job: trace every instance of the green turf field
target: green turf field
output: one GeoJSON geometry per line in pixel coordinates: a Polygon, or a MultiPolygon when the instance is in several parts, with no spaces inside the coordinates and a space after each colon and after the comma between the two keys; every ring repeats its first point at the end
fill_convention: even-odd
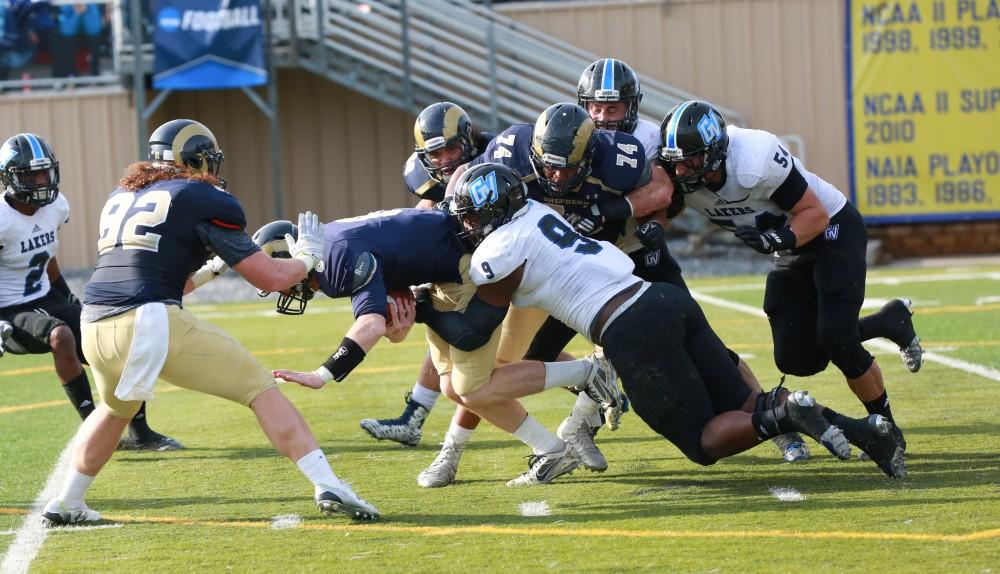
{"type": "MultiPolygon", "coordinates": [[[[426,349],[419,325],[404,344],[381,343],[346,382],[315,391],[284,385],[283,389],[303,412],[338,474],[384,513],[378,524],[353,524],[345,517],[322,518],[312,505],[310,484],[269,446],[248,409],[161,383],[148,411],[153,427],[182,441],[188,450],[172,453],[125,453],[116,455],[89,492],[88,503],[108,519],[99,529],[50,529],[30,566],[32,572],[296,572],[301,571],[438,572],[603,571],[708,572],[1000,572],[1000,266],[945,269],[877,270],[870,272],[868,294],[875,309],[892,296],[905,295],[915,300],[917,328],[930,354],[921,372],[910,375],[892,349],[871,347],[881,365],[896,415],[908,438],[908,480],[890,481],[872,463],[837,461],[813,443],[813,461],[795,465],[784,464],[770,443],[707,468],[695,466],[630,413],[615,434],[602,429],[597,439],[611,466],[602,476],[582,469],[547,486],[509,490],[503,483],[525,470],[527,447],[484,424],[466,451],[456,485],[434,491],[418,488],[414,477],[433,459],[453,409],[443,398],[426,423],[423,443],[415,449],[372,440],[357,426],[361,417],[397,415],[426,349]],[[799,500],[779,501],[776,489],[794,489],[799,500]],[[548,515],[524,516],[523,506],[546,509],[548,515]]],[[[14,539],[79,422],[57,383],[49,356],[0,358],[0,552],[11,569],[14,539]]],[[[277,317],[265,303],[196,307],[194,312],[233,333],[268,366],[313,370],[339,342],[351,319],[348,306],[317,299],[304,317],[277,317]]],[[[760,317],[763,276],[689,281],[718,334],[748,361],[766,388],[777,382],[767,321],[760,317]]],[[[819,400],[855,417],[865,414],[833,367],[818,377],[788,380],[789,387],[809,389],[819,400]]],[[[553,429],[571,409],[572,395],[554,390],[524,401],[535,416],[553,429]]],[[[589,351],[579,338],[569,348],[579,356],[589,351]]]]}

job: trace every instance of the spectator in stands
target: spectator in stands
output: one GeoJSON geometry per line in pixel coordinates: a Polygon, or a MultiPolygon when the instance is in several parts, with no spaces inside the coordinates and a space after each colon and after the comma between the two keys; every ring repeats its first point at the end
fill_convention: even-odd
{"type": "Polygon", "coordinates": [[[72,75],[80,75],[81,70],[76,67],[76,57],[78,48],[85,48],[89,51],[88,58],[89,65],[85,74],[95,76],[100,74],[100,54],[105,18],[102,8],[96,4],[78,4],[69,6],[61,6],[58,10],[58,33],[55,37],[55,46],[52,56],[54,77],[66,77],[72,75]]]}
{"type": "Polygon", "coordinates": [[[33,59],[39,49],[50,51],[55,30],[55,23],[52,16],[50,3],[46,0],[1,0],[0,5],[3,18],[2,38],[0,36],[0,80],[8,79],[10,71],[20,69],[33,59]]]}

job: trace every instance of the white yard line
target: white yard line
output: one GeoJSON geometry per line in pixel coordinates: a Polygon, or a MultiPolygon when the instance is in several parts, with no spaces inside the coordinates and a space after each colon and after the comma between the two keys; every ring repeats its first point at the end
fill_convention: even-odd
{"type": "Polygon", "coordinates": [[[44,525],[41,515],[47,502],[57,496],[62,486],[71,457],[75,440],[75,435],[60,454],[44,486],[37,496],[28,515],[16,532],[14,540],[0,564],[0,574],[23,574],[27,572],[31,563],[37,555],[43,544],[48,534],[48,530],[44,525]]]}
{"type": "MultiPolygon", "coordinates": [[[[1000,272],[974,272],[970,273],[940,274],[889,276],[867,276],[866,285],[898,285],[906,283],[946,282],[985,279],[1000,281],[1000,272]]],[[[701,293],[712,293],[732,291],[761,290],[765,287],[765,282],[749,282],[736,284],[699,287],[701,293]]]]}
{"type": "MultiPolygon", "coordinates": [[[[923,358],[925,362],[932,362],[973,374],[978,375],[991,380],[1000,382],[1000,371],[988,366],[976,364],[935,353],[925,351],[923,358]]],[[[691,291],[692,295],[696,300],[713,305],[734,310],[761,318],[766,318],[766,314],[760,308],[727,300],[697,291],[691,291]]],[[[880,350],[894,353],[898,352],[898,347],[893,343],[879,339],[866,341],[865,344],[880,350]]]]}

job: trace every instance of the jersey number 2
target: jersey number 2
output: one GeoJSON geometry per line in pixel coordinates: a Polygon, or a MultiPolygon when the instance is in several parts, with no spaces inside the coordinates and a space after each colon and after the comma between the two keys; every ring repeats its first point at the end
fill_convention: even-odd
{"type": "Polygon", "coordinates": [[[120,193],[109,201],[102,212],[100,222],[100,232],[98,242],[98,252],[102,254],[120,245],[125,249],[137,249],[157,252],[161,236],[146,230],[140,232],[140,227],[148,229],[161,224],[166,220],[171,202],[171,194],[164,190],[152,190],[140,196],[133,193],[120,193]]]}
{"type": "Polygon", "coordinates": [[[25,284],[23,294],[25,296],[38,292],[41,288],[41,280],[43,275],[46,271],[46,264],[49,259],[49,252],[39,252],[32,257],[28,264],[30,270],[25,278],[25,284]]]}

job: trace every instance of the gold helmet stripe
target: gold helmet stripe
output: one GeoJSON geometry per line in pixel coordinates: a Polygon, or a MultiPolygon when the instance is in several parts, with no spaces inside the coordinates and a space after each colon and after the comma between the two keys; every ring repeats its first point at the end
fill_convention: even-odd
{"type": "MultiPolygon", "coordinates": [[[[172,145],[173,161],[179,165],[183,165],[182,153],[185,145],[190,139],[196,136],[203,136],[208,138],[212,143],[215,149],[218,150],[218,143],[213,133],[205,126],[198,122],[194,122],[182,128],[173,139],[172,145]]],[[[203,173],[208,173],[208,163],[203,161],[199,171],[203,173]]]]}
{"type": "Polygon", "coordinates": [[[579,127],[573,141],[572,153],[567,159],[568,165],[574,165],[582,161],[588,143],[595,128],[594,122],[588,117],[579,127]]]}
{"type": "Polygon", "coordinates": [[[459,134],[459,121],[464,111],[459,107],[455,105],[450,105],[444,116],[444,122],[442,134],[446,141],[450,140],[459,134]]]}
{"type": "Polygon", "coordinates": [[[542,137],[549,120],[548,110],[539,115],[536,121],[533,132],[532,141],[532,151],[537,158],[541,158],[544,156],[544,152],[541,146],[542,137]]]}
{"type": "Polygon", "coordinates": [[[415,149],[421,149],[425,148],[426,144],[423,135],[421,127],[421,120],[419,115],[414,124],[414,131],[415,149]]]}

